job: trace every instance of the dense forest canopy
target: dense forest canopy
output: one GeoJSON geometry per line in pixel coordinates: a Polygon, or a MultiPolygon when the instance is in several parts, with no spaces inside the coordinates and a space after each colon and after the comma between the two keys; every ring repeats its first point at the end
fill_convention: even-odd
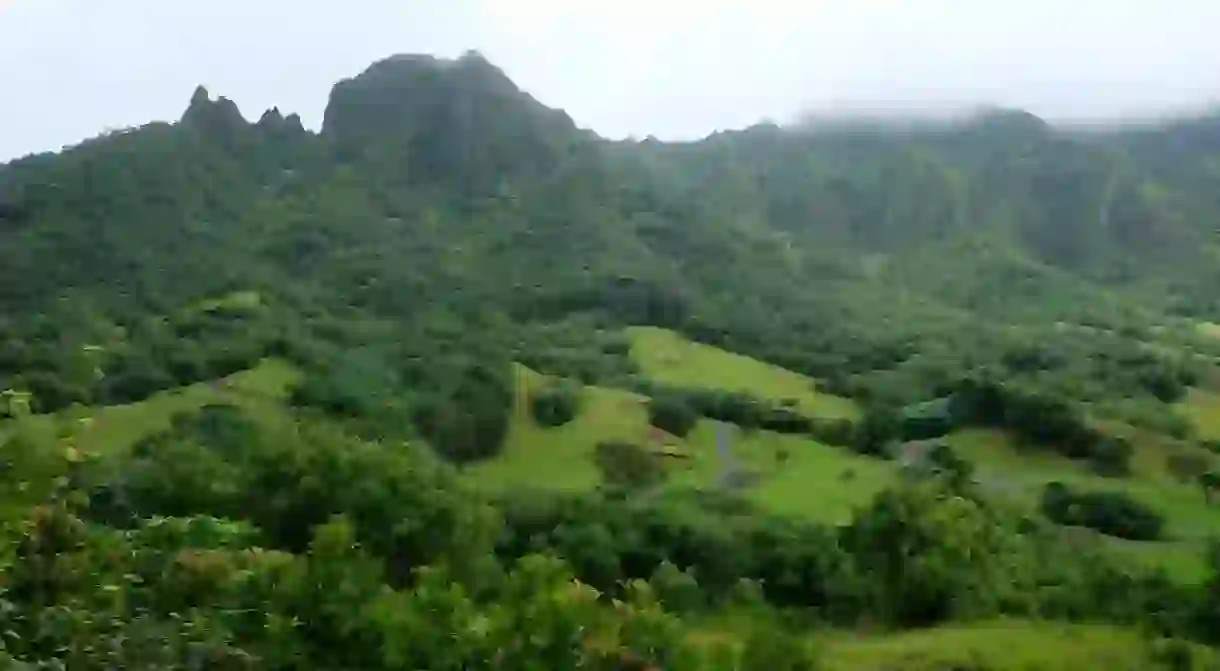
{"type": "MultiPolygon", "coordinates": [[[[999,614],[1136,623],[1161,635],[1215,642],[1220,558],[1202,586],[1184,586],[1065,550],[1047,520],[1018,517],[973,489],[969,464],[950,450],[933,450],[935,478],[888,490],[839,528],[775,518],[718,493],[643,495],[665,479],[650,455],[621,442],[599,444],[599,465],[621,485],[594,494],[512,493],[491,497],[466,485],[463,468],[498,456],[512,421],[516,364],[567,380],[529,399],[538,423],[561,428],[581,412],[581,383],[650,394],[649,422],[680,437],[705,417],[753,430],[808,436],[880,459],[895,439],[965,427],[1002,431],[1117,478],[1130,473],[1130,438],[1106,432],[1105,420],[1189,441],[1197,428],[1169,410],[1194,388],[1220,383],[1213,369],[1220,346],[1198,328],[1220,318],[1220,115],[1096,133],[1054,128],[1024,111],[991,109],[947,123],[768,123],[684,143],[604,140],[536,101],[477,52],[453,60],[395,55],[334,86],[319,133],[275,108],[249,124],[232,101],[197,88],[180,120],[124,130],[0,166],[0,422],[68,422],[84,407],[128,404],[280,360],[301,374],[288,393],[291,423],[269,423],[248,409],[217,405],[179,414],[124,455],[80,455],[64,436],[40,446],[0,424],[8,460],[3,575],[4,650],[40,668],[246,668],[810,668],[800,629],[810,623],[904,627],[999,614]],[[634,325],[659,327],[805,375],[864,408],[861,418],[829,421],[735,391],[666,387],[644,377],[619,332],[634,325]],[[748,612],[759,623],[722,651],[693,645],[699,618],[720,608],[748,612]]],[[[1159,538],[1163,520],[1122,496],[1056,488],[1043,501],[1050,520],[1128,539],[1159,538]]],[[[1174,640],[1164,656],[1193,650],[1174,640]]]]}

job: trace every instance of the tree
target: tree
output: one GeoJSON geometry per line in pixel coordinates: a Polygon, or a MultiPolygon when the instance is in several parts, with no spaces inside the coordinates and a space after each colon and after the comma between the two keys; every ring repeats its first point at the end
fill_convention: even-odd
{"type": "Polygon", "coordinates": [[[580,404],[580,389],[570,384],[558,384],[536,392],[531,398],[531,411],[536,422],[540,425],[546,427],[558,427],[571,421],[578,415],[580,404]]]}
{"type": "Polygon", "coordinates": [[[875,406],[867,409],[861,421],[857,424],[853,444],[854,449],[863,454],[878,456],[884,456],[887,447],[900,437],[902,424],[899,414],[890,408],[875,406]]]}
{"type": "Polygon", "coordinates": [[[648,406],[650,424],[679,437],[685,437],[698,421],[698,414],[687,402],[674,396],[663,395],[651,399],[648,406]]]}
{"type": "Polygon", "coordinates": [[[688,571],[684,571],[669,561],[663,561],[654,572],[648,581],[654,591],[661,602],[673,610],[680,612],[692,611],[704,604],[704,596],[695,577],[688,571]]]}
{"type": "Polygon", "coordinates": [[[1087,527],[1107,535],[1132,540],[1149,541],[1161,539],[1164,525],[1164,518],[1155,510],[1123,492],[1076,492],[1060,482],[1052,482],[1045,487],[1042,497],[1041,510],[1048,519],[1062,525],[1087,527]]]}
{"type": "Polygon", "coordinates": [[[974,471],[974,466],[970,461],[959,456],[951,446],[943,442],[938,442],[928,453],[927,458],[934,469],[938,472],[946,476],[949,488],[956,492],[965,492],[971,484],[974,471]]]}
{"type": "Polygon", "coordinates": [[[1134,451],[1132,444],[1125,438],[1118,436],[1098,436],[1092,448],[1091,460],[1095,469],[1099,474],[1111,477],[1124,477],[1130,475],[1131,471],[1130,461],[1134,451]]]}
{"type": "Polygon", "coordinates": [[[666,479],[667,474],[661,457],[638,445],[626,442],[600,442],[595,449],[595,461],[602,476],[603,482],[611,487],[629,490],[640,490],[658,485],[666,479]]]}
{"type": "Polygon", "coordinates": [[[1213,498],[1216,492],[1220,490],[1220,473],[1213,471],[1209,471],[1198,475],[1198,482],[1203,492],[1205,499],[1209,504],[1213,502],[1213,498]]]}
{"type": "Polygon", "coordinates": [[[1011,532],[993,513],[975,501],[944,491],[936,482],[919,482],[881,492],[845,531],[845,545],[856,558],[866,581],[874,581],[886,616],[903,625],[928,625],[953,616],[993,613],[1000,599],[1018,589],[1018,555],[1011,532]]]}

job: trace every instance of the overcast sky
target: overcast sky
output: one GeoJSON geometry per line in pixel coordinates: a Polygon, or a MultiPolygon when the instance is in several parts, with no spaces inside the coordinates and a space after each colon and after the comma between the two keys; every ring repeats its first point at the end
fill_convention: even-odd
{"type": "Polygon", "coordinates": [[[672,0],[563,1],[559,0],[241,0],[0,0],[0,160],[76,142],[105,130],[178,117],[197,83],[235,100],[250,119],[274,104],[317,127],[331,84],[393,53],[426,52],[449,57],[477,48],[544,103],[566,109],[578,123],[609,136],[688,138],[769,118],[782,122],[803,110],[858,108],[946,110],[988,103],[1021,107],[1051,119],[1106,119],[1177,111],[1220,101],[1220,0],[672,0]]]}

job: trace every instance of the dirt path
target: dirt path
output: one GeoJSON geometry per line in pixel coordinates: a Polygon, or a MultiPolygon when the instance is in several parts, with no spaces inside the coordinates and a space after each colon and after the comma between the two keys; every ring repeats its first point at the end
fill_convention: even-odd
{"type": "Polygon", "coordinates": [[[719,478],[720,486],[726,488],[731,487],[740,480],[742,470],[736,457],[731,448],[731,439],[734,426],[730,424],[716,421],[714,425],[715,441],[715,450],[722,469],[719,478]]]}

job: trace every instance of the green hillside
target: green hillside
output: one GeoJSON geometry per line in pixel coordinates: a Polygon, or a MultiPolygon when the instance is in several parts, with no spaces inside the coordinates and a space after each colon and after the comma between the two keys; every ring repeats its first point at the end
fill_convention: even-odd
{"type": "Polygon", "coordinates": [[[1220,477],[1219,200],[1220,116],[1082,134],[1013,110],[990,110],[944,123],[765,124],[682,143],[605,140],[535,100],[481,54],[388,57],[334,86],[318,133],[274,108],[250,124],[232,101],[197,88],[180,119],[116,132],[0,166],[0,574],[0,662],[20,668],[249,669],[650,669],[1211,668],[1220,630],[1220,477]]]}
{"type": "Polygon", "coordinates": [[[858,411],[849,399],[818,392],[816,383],[808,378],[776,366],[764,363],[750,357],[731,353],[718,348],[688,341],[674,332],[652,327],[638,327],[627,330],[632,343],[631,355],[643,374],[660,383],[683,387],[709,388],[746,392],[777,402],[793,399],[800,410],[811,415],[831,418],[854,417],[858,411]]]}
{"type": "Polygon", "coordinates": [[[638,441],[646,431],[647,419],[642,396],[609,388],[585,387],[581,392],[581,410],[575,420],[561,427],[545,428],[539,426],[530,414],[528,402],[529,394],[540,386],[539,374],[524,368],[517,368],[517,393],[512,418],[503,449],[496,458],[469,467],[468,474],[477,482],[495,489],[530,486],[570,490],[590,490],[598,485],[600,477],[593,461],[593,449],[598,442],[612,440],[638,441]]]}
{"type": "Polygon", "coordinates": [[[66,440],[79,449],[92,452],[106,453],[125,450],[142,438],[168,427],[172,415],[197,410],[205,405],[220,403],[243,406],[262,417],[284,413],[283,402],[289,387],[296,378],[297,372],[281,361],[267,360],[250,370],[239,372],[224,378],[160,392],[142,401],[129,404],[96,408],[81,407],[54,415],[38,415],[22,419],[9,428],[10,432],[48,443],[60,438],[66,440]]]}
{"type": "MultiPolygon", "coordinates": [[[[517,368],[518,394],[504,448],[496,458],[467,467],[466,475],[484,487],[501,491],[522,487],[567,491],[590,491],[602,482],[594,460],[594,448],[600,442],[623,441],[650,444],[646,396],[609,388],[585,387],[581,392],[581,408],[573,421],[556,428],[541,427],[529,413],[529,395],[547,384],[535,371],[517,368]]],[[[894,480],[895,468],[885,462],[864,457],[802,437],[760,431],[745,433],[732,429],[729,445],[735,461],[757,477],[745,490],[746,497],[767,511],[835,523],[849,519],[855,508],[865,505],[877,491],[894,480]],[[785,462],[779,463],[779,453],[787,454],[785,462]]],[[[670,472],[670,486],[676,489],[715,489],[725,466],[716,449],[716,431],[712,420],[701,420],[687,436],[671,444],[683,456],[667,459],[666,469],[670,472]]],[[[744,369],[755,367],[782,381],[778,386],[769,386],[767,378],[756,379],[755,393],[778,395],[788,391],[790,380],[770,366],[706,346],[699,346],[704,361],[714,366],[722,359],[744,369]]]]}
{"type": "MultiPolygon", "coordinates": [[[[947,627],[899,635],[868,637],[861,640],[850,638],[830,642],[826,650],[827,669],[855,670],[964,668],[1062,670],[1085,668],[1129,669],[1156,668],[1167,653],[1129,631],[1115,628],[1074,625],[1066,626],[1014,621],[1005,621],[957,627],[947,627]]],[[[1193,652],[1203,665],[1213,663],[1214,651],[1200,649],[1193,652]]]]}

